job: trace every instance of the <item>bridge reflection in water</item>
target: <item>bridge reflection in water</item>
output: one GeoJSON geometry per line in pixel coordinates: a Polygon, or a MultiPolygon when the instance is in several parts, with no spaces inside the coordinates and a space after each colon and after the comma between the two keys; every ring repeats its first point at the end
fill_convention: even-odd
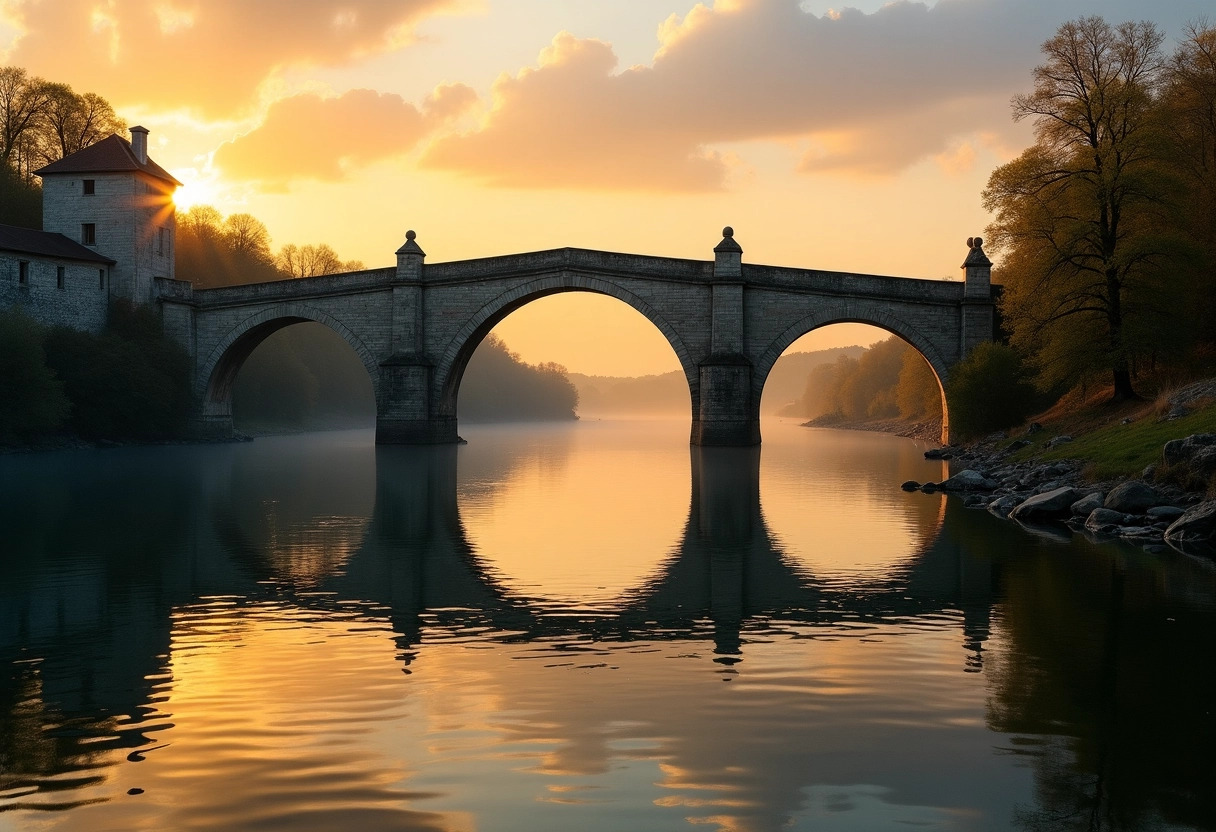
{"type": "MultiPolygon", "coordinates": [[[[380,656],[398,683],[354,684],[359,710],[335,720],[341,730],[391,738],[390,768],[444,769],[428,782],[459,782],[464,758],[419,741],[445,707],[423,698],[459,696],[466,687],[495,703],[476,728],[525,757],[550,748],[533,770],[562,779],[614,771],[622,759],[656,759],[662,771],[646,776],[672,800],[710,799],[748,828],[777,829],[819,798],[828,782],[884,784],[904,810],[958,807],[960,781],[1003,795],[1024,773],[979,781],[1005,764],[991,748],[1011,741],[976,720],[1031,736],[1019,744],[1044,779],[1043,806],[1058,808],[1054,783],[1136,771],[1142,779],[1120,787],[1128,806],[1189,789],[1187,778],[1161,777],[1200,748],[1184,716],[1196,710],[1182,692],[1206,690],[1193,662],[1164,660],[1196,650],[1212,622],[1210,574],[1160,581],[1158,571],[1081,542],[1053,549],[980,512],[914,494],[916,545],[860,580],[843,580],[806,551],[816,542],[790,533],[761,497],[776,462],[755,448],[692,448],[686,520],[643,579],[595,602],[543,596],[478,545],[477,518],[469,518],[469,464],[480,483],[502,483],[537,460],[511,454],[464,457],[456,447],[375,446],[365,437],[329,439],[295,455],[288,443],[172,449],[176,465],[164,466],[164,449],[8,461],[0,470],[0,524],[7,533],[0,566],[0,809],[61,808],[120,797],[128,784],[170,789],[168,774],[120,762],[163,759],[160,768],[194,787],[188,805],[222,815],[225,803],[205,796],[238,786],[190,757],[215,739],[200,727],[224,712],[264,718],[262,696],[293,706],[292,691],[343,690],[338,657],[356,649],[380,656]],[[1162,710],[1140,685],[1133,703],[1080,656],[1090,632],[1125,664],[1153,657],[1154,684],[1183,706],[1162,710]],[[1111,755],[1081,751],[1118,746],[1136,719],[1090,725],[1065,707],[1074,688],[1127,714],[1159,710],[1153,742],[1111,755]],[[265,662],[267,645],[293,654],[292,677],[263,692],[222,662],[265,662]],[[1197,624],[1164,640],[1137,642],[1125,624],[1117,641],[1101,628],[1120,619],[1164,621],[1181,607],[1197,624]],[[591,669],[558,676],[561,659],[581,651],[597,667],[621,665],[627,672],[607,683],[591,669]],[[888,642],[863,649],[890,667],[858,666],[858,642],[868,634],[888,642]],[[422,725],[377,717],[407,704],[424,713],[422,725]],[[1058,606],[1077,624],[1065,641],[1053,629],[1058,606]],[[653,750],[623,752],[615,744],[649,737],[653,750]],[[1110,594],[1103,588],[1113,575],[1140,590],[1110,594]],[[946,719],[970,720],[970,732],[940,730],[946,719]],[[905,701],[919,693],[948,696],[946,704],[905,701]],[[1079,745],[1037,740],[1066,731],[1079,745]],[[960,670],[985,670],[964,685],[960,670]],[[706,688],[705,677],[739,683],[706,688]],[[1072,600],[1071,585],[1090,588],[1072,600]]],[[[404,807],[427,805],[407,796],[387,819],[366,828],[451,828],[460,824],[404,807]]],[[[304,784],[330,745],[287,759],[266,751],[250,756],[304,784]]],[[[368,794],[367,748],[359,745],[354,773],[339,768],[352,796],[368,794]]],[[[304,734],[325,733],[328,722],[299,707],[304,734]]],[[[863,790],[853,801],[879,800],[863,790]]],[[[247,778],[267,773],[236,767],[247,778]]]]}

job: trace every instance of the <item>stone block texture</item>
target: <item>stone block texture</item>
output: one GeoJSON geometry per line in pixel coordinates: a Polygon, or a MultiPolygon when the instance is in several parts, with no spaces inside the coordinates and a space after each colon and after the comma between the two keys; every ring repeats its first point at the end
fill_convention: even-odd
{"type": "Polygon", "coordinates": [[[363,361],[378,399],[378,441],[429,443],[457,441],[456,413],[461,377],[476,347],[495,325],[515,310],[545,295],[574,291],[599,293],[622,300],[652,322],[664,334],[679,360],[691,390],[693,444],[750,446],[759,442],[759,406],[766,379],[778,357],[799,337],[821,326],[843,322],[872,324],[892,332],[920,350],[942,381],[971,348],[992,336],[993,300],[965,294],[966,283],[745,265],[725,282],[715,261],[696,261],[574,249],[557,250],[427,265],[416,255],[417,269],[390,268],[185,293],[166,280],[158,284],[166,328],[187,347],[194,360],[194,387],[200,433],[231,430],[231,387],[241,364],[260,341],[279,328],[301,321],[321,322],[342,336],[363,361]]]}

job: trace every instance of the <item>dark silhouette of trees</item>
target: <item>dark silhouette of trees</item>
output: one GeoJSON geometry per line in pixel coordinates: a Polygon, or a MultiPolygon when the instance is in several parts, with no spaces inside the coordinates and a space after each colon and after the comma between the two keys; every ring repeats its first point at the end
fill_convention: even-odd
{"type": "Polygon", "coordinates": [[[1014,120],[1034,119],[1036,142],[1013,161],[994,170],[983,196],[985,207],[997,214],[987,236],[1005,258],[997,276],[1005,285],[1002,310],[1015,346],[1033,356],[1045,382],[1074,381],[1101,369],[1111,375],[1114,400],[1134,398],[1133,371],[1137,361],[1177,345],[1178,328],[1165,325],[1177,315],[1170,270],[1182,253],[1175,222],[1177,181],[1167,163],[1159,97],[1167,76],[1160,31],[1148,21],[1112,26],[1098,16],[1067,22],[1041,47],[1046,61],[1034,69],[1034,91],[1013,98],[1014,120]]]}
{"type": "Polygon", "coordinates": [[[323,243],[316,245],[302,245],[288,244],[283,247],[275,259],[278,268],[289,277],[298,278],[310,277],[349,271],[357,271],[364,268],[364,264],[357,260],[343,262],[337,254],[329,245],[323,243]]]}
{"type": "Polygon", "coordinates": [[[1162,98],[1163,120],[1167,133],[1167,156],[1184,186],[1181,210],[1177,212],[1179,227],[1185,232],[1192,247],[1192,256],[1181,265],[1180,273],[1195,319],[1192,330],[1209,343],[1216,342],[1216,26],[1194,22],[1187,29],[1184,37],[1168,65],[1162,98]]]}
{"type": "Polygon", "coordinates": [[[15,66],[0,66],[0,223],[41,229],[41,187],[33,173],[42,166],[77,151],[126,128],[125,122],[117,116],[109,102],[94,93],[77,94],[66,84],[49,82],[15,66]]]}
{"type": "Polygon", "coordinates": [[[100,96],[93,93],[77,94],[68,85],[59,83],[45,83],[46,103],[42,115],[38,149],[44,163],[50,163],[85,148],[115,133],[124,133],[127,127],[126,122],[117,116],[111,104],[100,96]]]}
{"type": "Polygon", "coordinates": [[[979,345],[961,362],[952,369],[946,389],[952,431],[955,437],[965,439],[1008,428],[1021,423],[1030,416],[1041,402],[1019,353],[1007,345],[988,342],[979,345]]]}
{"type": "Polygon", "coordinates": [[[55,431],[63,424],[70,410],[70,404],[63,391],[63,385],[47,365],[43,346],[44,330],[31,319],[16,311],[0,311],[0,442],[18,440],[55,431]]]}
{"type": "Polygon", "coordinates": [[[554,363],[531,365],[524,362],[496,335],[490,334],[480,345],[466,368],[461,384],[458,403],[460,420],[487,422],[538,420],[568,420],[577,418],[578,393],[573,383],[566,377],[566,368],[554,363]]]}
{"type": "Polygon", "coordinates": [[[203,288],[315,276],[363,269],[363,264],[358,260],[342,261],[332,247],[326,244],[298,246],[288,243],[277,255],[271,252],[269,231],[263,223],[251,214],[239,213],[225,217],[213,206],[197,205],[177,215],[176,276],[203,288]]]}

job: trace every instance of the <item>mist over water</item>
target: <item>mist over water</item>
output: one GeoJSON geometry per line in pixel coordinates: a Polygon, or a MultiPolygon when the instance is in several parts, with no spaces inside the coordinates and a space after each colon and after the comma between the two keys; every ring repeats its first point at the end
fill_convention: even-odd
{"type": "Polygon", "coordinates": [[[370,430],[259,439],[252,444],[96,451],[0,458],[0,830],[357,829],[379,830],[866,829],[1210,828],[1216,821],[1206,762],[1213,741],[1211,635],[1216,629],[1216,576],[1206,563],[1036,535],[940,496],[900,492],[899,481],[940,479],[946,471],[907,439],[766,422],[763,449],[689,449],[687,422],[586,422],[463,427],[463,447],[375,447],[370,430]]]}

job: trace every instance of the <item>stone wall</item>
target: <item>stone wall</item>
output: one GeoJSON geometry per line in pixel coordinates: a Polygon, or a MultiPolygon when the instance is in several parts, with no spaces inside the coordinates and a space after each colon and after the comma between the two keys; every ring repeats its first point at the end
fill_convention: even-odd
{"type": "Polygon", "coordinates": [[[96,333],[105,328],[109,296],[106,265],[0,251],[0,309],[16,308],[46,326],[65,326],[96,333]],[[23,285],[18,281],[21,261],[28,262],[28,282],[23,285]],[[63,289],[58,286],[58,268],[64,269],[63,289]]]}
{"type": "Polygon", "coordinates": [[[840,322],[870,323],[900,336],[922,352],[941,380],[975,344],[992,337],[993,304],[990,290],[968,270],[967,281],[940,281],[744,265],[739,248],[728,233],[711,262],[567,249],[429,265],[411,235],[398,253],[398,268],[199,291],[190,294],[160,282],[166,328],[195,356],[195,385],[200,417],[213,433],[231,429],[229,391],[240,365],[256,344],[280,327],[304,320],[323,323],[338,332],[361,357],[377,392],[380,440],[422,442],[455,441],[458,391],[466,364],[485,335],[508,314],[538,298],[559,292],[588,291],[618,298],[651,321],[670,342],[690,384],[694,444],[749,444],[759,442],[759,407],[765,381],[777,358],[798,338],[817,327],[840,322]]]}
{"type": "Polygon", "coordinates": [[[174,278],[175,216],[168,184],[143,174],[125,172],[116,174],[48,175],[43,178],[43,230],[65,234],[70,239],[84,244],[83,225],[90,222],[95,228],[95,241],[90,247],[117,262],[111,273],[111,288],[114,296],[145,303],[155,300],[154,281],[156,277],[174,278]],[[94,193],[85,195],[83,185],[87,178],[94,182],[94,193]],[[161,243],[161,228],[165,230],[163,249],[161,243]]]}

